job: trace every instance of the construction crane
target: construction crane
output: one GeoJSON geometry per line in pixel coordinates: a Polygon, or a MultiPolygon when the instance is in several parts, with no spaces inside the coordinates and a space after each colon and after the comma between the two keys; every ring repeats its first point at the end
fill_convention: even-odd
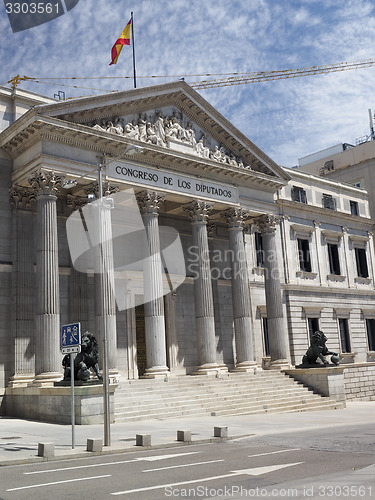
{"type": "MultiPolygon", "coordinates": [[[[375,66],[375,58],[354,62],[344,62],[327,65],[293,69],[272,71],[264,71],[248,73],[233,73],[234,76],[218,79],[203,80],[198,82],[191,83],[190,86],[196,90],[260,82],[284,79],[323,74],[370,67],[375,66]]],[[[11,79],[7,83],[12,84],[12,89],[14,89],[19,85],[21,81],[28,81],[36,83],[52,84],[47,82],[48,78],[36,78],[17,75],[11,79]]],[[[86,80],[86,77],[68,77],[66,78],[51,78],[51,80],[86,80]]],[[[87,79],[122,79],[131,77],[91,77],[87,79]]],[[[140,76],[137,78],[164,78],[161,76],[140,76]]],[[[186,75],[184,76],[211,76],[208,74],[203,75],[186,75]]],[[[74,84],[73,88],[81,88],[74,84]]],[[[70,85],[65,85],[60,83],[60,85],[70,87],[70,85]]],[[[108,92],[113,92],[113,90],[108,90],[108,92]]],[[[172,77],[167,75],[165,78],[172,77]]],[[[102,90],[100,89],[90,89],[93,90],[102,90]]]]}
{"type": "Polygon", "coordinates": [[[306,76],[323,74],[327,73],[371,67],[375,65],[375,59],[369,59],[367,60],[352,62],[344,62],[328,65],[294,69],[263,72],[256,72],[220,79],[204,80],[190,84],[195,90],[251,83],[284,79],[306,76]]]}

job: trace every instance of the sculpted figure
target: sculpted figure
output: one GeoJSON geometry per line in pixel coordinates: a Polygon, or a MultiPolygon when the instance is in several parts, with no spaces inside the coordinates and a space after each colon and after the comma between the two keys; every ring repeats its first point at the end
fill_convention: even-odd
{"type": "Polygon", "coordinates": [[[102,120],[101,125],[97,119],[94,126],[93,127],[93,128],[99,130],[106,131],[106,128],[104,120],[103,122],[102,120]]]}
{"type": "Polygon", "coordinates": [[[158,138],[158,143],[161,145],[165,145],[165,131],[164,120],[163,115],[161,111],[157,111],[156,113],[156,117],[154,126],[155,132],[158,138]]]}
{"type": "Polygon", "coordinates": [[[154,126],[150,123],[152,122],[147,122],[146,130],[147,136],[147,142],[149,142],[152,144],[158,144],[158,138],[155,131],[154,126]]]}
{"type": "Polygon", "coordinates": [[[146,124],[147,126],[146,120],[146,116],[144,115],[139,115],[138,125],[139,133],[139,140],[146,142],[147,140],[147,135],[146,124]]]}
{"type": "Polygon", "coordinates": [[[324,365],[328,365],[329,361],[325,359],[325,356],[331,355],[331,359],[332,363],[336,365],[339,364],[339,358],[338,354],[333,352],[329,351],[326,345],[327,338],[322,331],[318,330],[312,335],[311,344],[306,353],[303,357],[302,362],[303,365],[319,365],[321,364],[316,362],[319,358],[323,363],[324,365]]]}
{"type": "Polygon", "coordinates": [[[129,122],[125,125],[124,130],[124,135],[129,138],[139,140],[139,129],[138,125],[134,119],[132,122],[129,122]]]}
{"type": "Polygon", "coordinates": [[[188,143],[190,143],[195,149],[196,143],[196,136],[191,122],[188,122],[186,130],[186,139],[188,143]]]}
{"type": "MultiPolygon", "coordinates": [[[[90,379],[90,369],[93,370],[99,380],[103,379],[102,375],[100,374],[98,362],[99,360],[98,345],[94,335],[87,331],[82,335],[81,342],[81,352],[76,355],[74,362],[74,376],[75,380],[79,380],[86,381],[90,379]]],[[[64,372],[64,380],[70,380],[71,376],[70,355],[66,355],[63,360],[64,372]]]]}

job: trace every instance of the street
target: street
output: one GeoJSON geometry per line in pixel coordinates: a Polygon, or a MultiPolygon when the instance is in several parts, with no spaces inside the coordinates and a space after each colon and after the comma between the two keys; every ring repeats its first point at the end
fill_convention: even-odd
{"type": "Polygon", "coordinates": [[[375,498],[375,427],[367,424],[354,424],[349,427],[338,427],[329,430],[315,431],[249,437],[215,443],[184,445],[169,448],[144,450],[118,454],[6,467],[0,468],[1,500],[33,499],[70,499],[75,497],[92,499],[115,498],[150,500],[159,500],[169,498],[317,498],[355,498],[368,499],[375,498]]]}

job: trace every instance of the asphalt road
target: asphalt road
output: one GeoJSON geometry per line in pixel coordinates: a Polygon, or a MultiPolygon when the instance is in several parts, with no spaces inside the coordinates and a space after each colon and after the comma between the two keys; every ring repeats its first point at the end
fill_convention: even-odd
{"type": "Polygon", "coordinates": [[[168,498],[238,499],[247,498],[334,498],[375,499],[375,417],[373,425],[354,424],[350,427],[320,432],[318,436],[306,431],[293,434],[280,434],[203,444],[184,445],[167,449],[148,450],[80,459],[4,467],[0,469],[0,498],[4,500],[33,499],[60,500],[69,498],[94,499],[164,500],[168,498]]]}

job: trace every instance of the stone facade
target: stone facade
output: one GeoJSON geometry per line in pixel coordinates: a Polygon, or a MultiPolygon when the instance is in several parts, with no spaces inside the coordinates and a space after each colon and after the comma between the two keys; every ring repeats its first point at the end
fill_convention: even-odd
{"type": "MultiPolygon", "coordinates": [[[[319,327],[327,333],[329,348],[340,353],[342,363],[371,363],[375,355],[372,305],[374,298],[374,253],[366,191],[299,172],[280,168],[184,82],[72,101],[54,102],[23,93],[23,114],[3,122],[0,138],[0,225],[0,314],[0,387],[7,392],[6,412],[21,415],[22,399],[44,393],[62,376],[59,333],[61,325],[78,321],[97,336],[103,356],[103,338],[107,341],[109,374],[112,382],[140,377],[161,378],[193,374],[218,376],[227,370],[246,371],[263,368],[279,369],[298,364],[309,344],[311,329],[319,327]],[[173,243],[173,256],[180,249],[184,259],[184,276],[168,271],[168,246],[173,243]],[[119,216],[121,206],[132,207],[131,223],[136,231],[130,236],[121,233],[127,222],[119,216]],[[73,254],[68,224],[82,224],[82,238],[73,254]],[[128,245],[136,236],[142,241],[127,268],[117,257],[126,257],[128,245]],[[336,200],[335,209],[321,207],[322,196],[336,200]],[[98,193],[97,172],[104,170],[103,194],[98,193]],[[147,252],[142,276],[135,267],[135,261],[143,259],[147,252]],[[96,244],[91,225],[100,228],[100,245],[96,244]],[[350,215],[350,201],[358,204],[358,216],[350,215]],[[140,135],[140,120],[146,122],[146,135],[140,135]],[[130,124],[138,126],[138,135],[130,135],[130,124]],[[99,205],[99,215],[86,218],[99,205]],[[102,268],[94,260],[102,254],[102,268]],[[84,269],[79,255],[87,256],[84,269]],[[84,243],[91,242],[85,255],[84,243]]],[[[0,103],[6,111],[17,97],[0,88],[0,103]]]]}

